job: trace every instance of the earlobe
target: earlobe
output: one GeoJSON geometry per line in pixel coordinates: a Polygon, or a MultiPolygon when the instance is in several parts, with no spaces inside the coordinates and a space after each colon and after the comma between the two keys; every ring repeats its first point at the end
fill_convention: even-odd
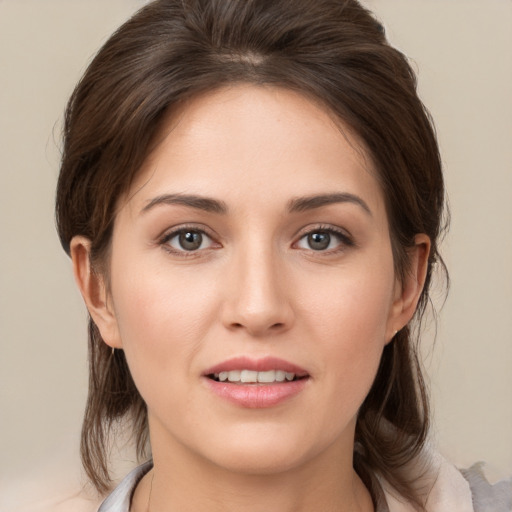
{"type": "Polygon", "coordinates": [[[122,346],[115,315],[112,307],[104,277],[103,275],[95,271],[91,264],[90,257],[90,240],[81,236],[76,236],[71,240],[70,249],[72,261],[74,277],[92,319],[98,328],[105,343],[114,348],[121,348],[122,346]]]}
{"type": "Polygon", "coordinates": [[[401,330],[412,318],[414,314],[425,283],[431,244],[430,239],[426,234],[417,234],[415,237],[415,244],[409,251],[409,267],[403,280],[397,279],[394,300],[388,330],[388,340],[391,340],[397,331],[401,330]]]}

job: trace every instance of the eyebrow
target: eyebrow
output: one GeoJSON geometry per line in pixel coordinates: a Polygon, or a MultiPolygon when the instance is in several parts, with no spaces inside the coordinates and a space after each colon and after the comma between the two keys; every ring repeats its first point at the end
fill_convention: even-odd
{"type": "Polygon", "coordinates": [[[145,213],[157,206],[164,205],[180,205],[212,213],[222,214],[226,214],[228,210],[226,204],[222,201],[202,196],[189,194],[164,194],[154,198],[147,203],[141,211],[141,213],[145,213]]]}
{"type": "MultiPolygon", "coordinates": [[[[141,211],[141,213],[145,213],[157,206],[164,205],[181,205],[201,210],[212,213],[222,214],[226,214],[228,211],[227,205],[222,201],[202,196],[190,194],[164,194],[154,198],[147,203],[141,211]]],[[[338,203],[350,203],[358,205],[368,214],[372,215],[370,208],[364,200],[358,196],[350,193],[331,193],[294,198],[288,204],[288,209],[290,213],[302,212],[338,203]]]]}
{"type": "Polygon", "coordinates": [[[360,206],[365,212],[371,216],[372,214],[371,210],[365,201],[358,196],[350,193],[332,193],[328,194],[315,195],[296,198],[291,200],[288,205],[289,212],[302,212],[313,209],[319,208],[333,204],[340,203],[351,203],[360,206]]]}

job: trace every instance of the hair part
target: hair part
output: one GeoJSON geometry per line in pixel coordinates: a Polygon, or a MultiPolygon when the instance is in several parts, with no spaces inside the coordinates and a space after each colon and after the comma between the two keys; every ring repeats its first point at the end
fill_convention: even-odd
{"type": "MultiPolygon", "coordinates": [[[[71,238],[79,234],[91,240],[91,264],[100,271],[106,272],[116,206],[146,159],[163,120],[175,108],[197,95],[230,84],[247,83],[288,88],[318,101],[359,136],[373,160],[386,201],[396,274],[403,278],[408,270],[408,253],[418,232],[427,234],[431,241],[426,280],[415,318],[419,327],[429,299],[428,293],[435,261],[442,263],[437,247],[443,227],[444,188],[438,147],[431,119],[417,95],[415,76],[405,57],[387,43],[382,26],[355,0],[158,0],[147,5],[117,30],[95,57],[69,100],[65,116],[63,157],[57,190],[56,217],[61,244],[69,255],[71,238]]],[[[406,325],[385,348],[376,379],[359,412],[356,429],[357,463],[360,473],[378,473],[421,511],[424,499],[404,467],[420,454],[428,434],[429,412],[427,392],[412,331],[406,325]]],[[[110,352],[93,322],[89,319],[89,393],[83,425],[81,451],[85,470],[98,490],[105,491],[110,483],[107,455],[109,434],[125,417],[131,419],[139,456],[144,457],[148,434],[146,407],[133,381],[123,351],[110,352]]]]}

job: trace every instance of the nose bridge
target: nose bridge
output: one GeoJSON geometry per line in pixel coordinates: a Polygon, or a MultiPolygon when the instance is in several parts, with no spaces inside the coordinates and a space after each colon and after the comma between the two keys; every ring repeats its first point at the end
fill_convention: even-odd
{"type": "Polygon", "coordinates": [[[291,306],[287,296],[283,272],[283,263],[279,254],[268,240],[264,242],[255,236],[252,241],[242,245],[236,250],[230,265],[230,283],[227,301],[226,321],[230,328],[243,328],[253,335],[260,335],[286,329],[292,321],[291,306]]]}

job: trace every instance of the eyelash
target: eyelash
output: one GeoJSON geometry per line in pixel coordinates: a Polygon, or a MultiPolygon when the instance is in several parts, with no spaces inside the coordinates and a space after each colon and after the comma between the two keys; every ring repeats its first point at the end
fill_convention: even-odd
{"type": "MultiPolygon", "coordinates": [[[[185,225],[166,233],[159,239],[158,244],[167,252],[171,254],[186,258],[189,257],[193,257],[197,256],[199,252],[206,250],[206,249],[194,249],[196,250],[177,249],[172,247],[169,242],[180,235],[187,233],[193,233],[202,235],[210,240],[210,244],[215,245],[216,243],[213,236],[210,234],[204,228],[196,226],[187,226],[185,225]]],[[[217,247],[221,245],[217,243],[217,247]]]]}
{"type": "Polygon", "coordinates": [[[338,239],[338,246],[332,249],[320,250],[316,250],[311,248],[305,249],[314,254],[322,254],[327,255],[336,254],[344,251],[348,248],[354,247],[356,244],[350,235],[345,231],[332,226],[320,225],[313,228],[308,229],[301,234],[298,240],[294,245],[296,245],[301,241],[314,234],[327,234],[338,239]]]}
{"type": "MultiPolygon", "coordinates": [[[[169,242],[180,235],[187,233],[193,233],[198,234],[209,239],[211,245],[217,244],[217,248],[222,246],[215,242],[214,238],[208,231],[201,227],[195,226],[187,226],[185,225],[166,233],[159,239],[158,243],[167,252],[180,257],[195,257],[201,252],[212,248],[212,246],[203,249],[199,248],[190,250],[173,248],[169,242]]],[[[338,238],[339,246],[332,249],[318,250],[311,248],[303,248],[313,254],[326,254],[324,255],[336,254],[356,245],[352,238],[344,231],[331,226],[320,225],[302,232],[296,242],[292,246],[297,246],[301,241],[314,234],[327,234],[332,237],[338,238]]]]}

